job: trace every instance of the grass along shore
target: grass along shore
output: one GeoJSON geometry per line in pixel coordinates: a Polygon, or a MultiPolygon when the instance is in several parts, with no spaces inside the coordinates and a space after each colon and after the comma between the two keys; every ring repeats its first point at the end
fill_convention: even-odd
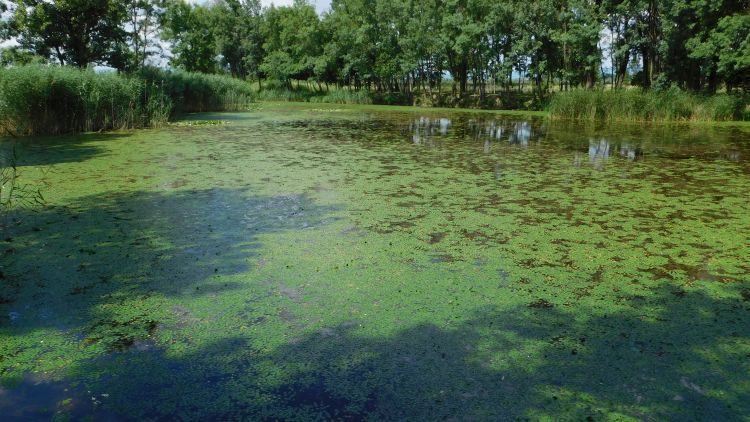
{"type": "Polygon", "coordinates": [[[748,98],[730,94],[702,95],[690,93],[676,89],[661,91],[645,91],[637,89],[611,91],[591,90],[578,90],[556,93],[552,98],[548,108],[551,118],[596,121],[633,121],[678,122],[682,121],[701,122],[718,122],[750,120],[750,115],[748,98]]]}
{"type": "Polygon", "coordinates": [[[101,73],[69,67],[38,65],[25,66],[0,69],[0,136],[55,134],[162,126],[174,113],[208,111],[229,111],[246,109],[255,99],[255,93],[248,83],[226,76],[147,69],[135,74],[127,75],[105,72],[101,73]]]}
{"type": "MultiPolygon", "coordinates": [[[[254,84],[227,76],[154,69],[146,69],[134,74],[101,73],[69,67],[31,65],[0,69],[0,136],[56,134],[163,126],[174,115],[185,113],[247,110],[256,101],[286,102],[291,108],[294,103],[352,105],[367,107],[383,104],[394,106],[418,105],[420,110],[454,110],[461,107],[440,107],[445,101],[424,101],[426,95],[408,97],[397,94],[377,94],[363,90],[333,89],[329,91],[313,91],[303,87],[291,90],[270,87],[258,91],[254,84]]],[[[747,97],[725,94],[704,96],[674,89],[660,92],[627,89],[618,91],[580,90],[553,93],[545,110],[535,109],[516,98],[507,100],[496,97],[493,104],[478,102],[472,107],[462,107],[475,111],[489,111],[524,115],[547,116],[553,119],[610,122],[733,122],[750,120],[747,97]]],[[[460,100],[454,105],[464,105],[460,100]]]]}

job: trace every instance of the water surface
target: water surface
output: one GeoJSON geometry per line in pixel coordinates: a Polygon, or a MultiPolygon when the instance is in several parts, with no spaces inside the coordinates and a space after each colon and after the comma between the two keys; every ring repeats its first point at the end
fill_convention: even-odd
{"type": "Polygon", "coordinates": [[[4,216],[0,284],[0,413],[15,418],[180,419],[539,419],[744,419],[750,414],[750,130],[740,127],[666,126],[637,125],[602,128],[486,113],[408,112],[328,106],[284,109],[266,105],[250,113],[201,115],[190,118],[225,120],[221,125],[174,125],[158,130],[25,140],[19,146],[20,181],[41,190],[47,203],[4,216]]]}

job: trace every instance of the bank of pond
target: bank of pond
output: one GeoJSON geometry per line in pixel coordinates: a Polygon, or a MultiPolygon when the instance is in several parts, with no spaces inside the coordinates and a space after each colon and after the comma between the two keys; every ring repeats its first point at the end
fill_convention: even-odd
{"type": "Polygon", "coordinates": [[[147,68],[132,74],[122,74],[48,65],[29,65],[0,69],[0,135],[11,136],[71,133],[161,126],[180,113],[192,112],[248,110],[255,101],[279,101],[348,104],[412,105],[422,107],[473,108],[508,110],[547,111],[549,118],[608,121],[698,121],[705,122],[750,120],[748,96],[728,94],[702,95],[674,89],[659,91],[645,91],[640,89],[604,90],[575,90],[551,93],[543,98],[520,91],[505,91],[457,96],[449,90],[412,93],[386,93],[345,88],[315,89],[300,84],[295,89],[280,88],[272,83],[260,88],[249,82],[226,76],[147,68]]]}

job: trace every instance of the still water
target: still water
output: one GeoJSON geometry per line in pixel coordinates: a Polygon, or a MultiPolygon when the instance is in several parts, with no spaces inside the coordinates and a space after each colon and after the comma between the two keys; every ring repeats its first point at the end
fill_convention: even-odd
{"type": "Polygon", "coordinates": [[[742,419],[750,412],[750,127],[636,125],[600,127],[497,114],[323,106],[262,106],[249,113],[198,115],[163,129],[17,141],[19,183],[43,194],[44,205],[29,205],[2,217],[0,305],[0,414],[9,419],[93,418],[99,420],[188,419],[455,419],[742,419]],[[221,120],[224,124],[202,125],[205,119],[221,120]]]}

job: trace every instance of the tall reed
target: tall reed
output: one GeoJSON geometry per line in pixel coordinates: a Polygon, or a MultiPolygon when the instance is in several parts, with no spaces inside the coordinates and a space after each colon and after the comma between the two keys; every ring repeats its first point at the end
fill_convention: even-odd
{"type": "Polygon", "coordinates": [[[0,69],[0,135],[55,134],[158,126],[165,123],[174,113],[200,111],[221,111],[246,109],[254,100],[255,95],[249,83],[226,76],[149,69],[133,75],[124,75],[111,72],[97,72],[69,67],[30,65],[0,69]]]}
{"type": "Polygon", "coordinates": [[[139,72],[137,76],[141,79],[161,88],[174,103],[174,111],[178,113],[183,112],[226,111],[232,111],[247,110],[256,99],[257,95],[255,91],[247,81],[237,79],[224,75],[216,75],[179,71],[171,71],[154,68],[148,68],[139,72]]]}
{"type": "Polygon", "coordinates": [[[356,91],[338,89],[336,90],[332,90],[324,95],[314,96],[309,99],[309,102],[314,103],[352,104],[373,104],[373,96],[364,90],[356,91]]]}
{"type": "Polygon", "coordinates": [[[748,103],[745,98],[726,94],[707,96],[690,93],[676,89],[661,91],[646,91],[638,89],[612,90],[581,90],[556,93],[550,102],[549,111],[552,118],[567,119],[614,121],[719,121],[742,120],[744,111],[748,103]]]}
{"type": "Polygon", "coordinates": [[[153,85],[140,79],[123,77],[113,73],[98,73],[73,68],[38,65],[0,69],[0,131],[11,134],[49,134],[114,129],[157,125],[166,121],[172,108],[172,101],[153,85]]]}

